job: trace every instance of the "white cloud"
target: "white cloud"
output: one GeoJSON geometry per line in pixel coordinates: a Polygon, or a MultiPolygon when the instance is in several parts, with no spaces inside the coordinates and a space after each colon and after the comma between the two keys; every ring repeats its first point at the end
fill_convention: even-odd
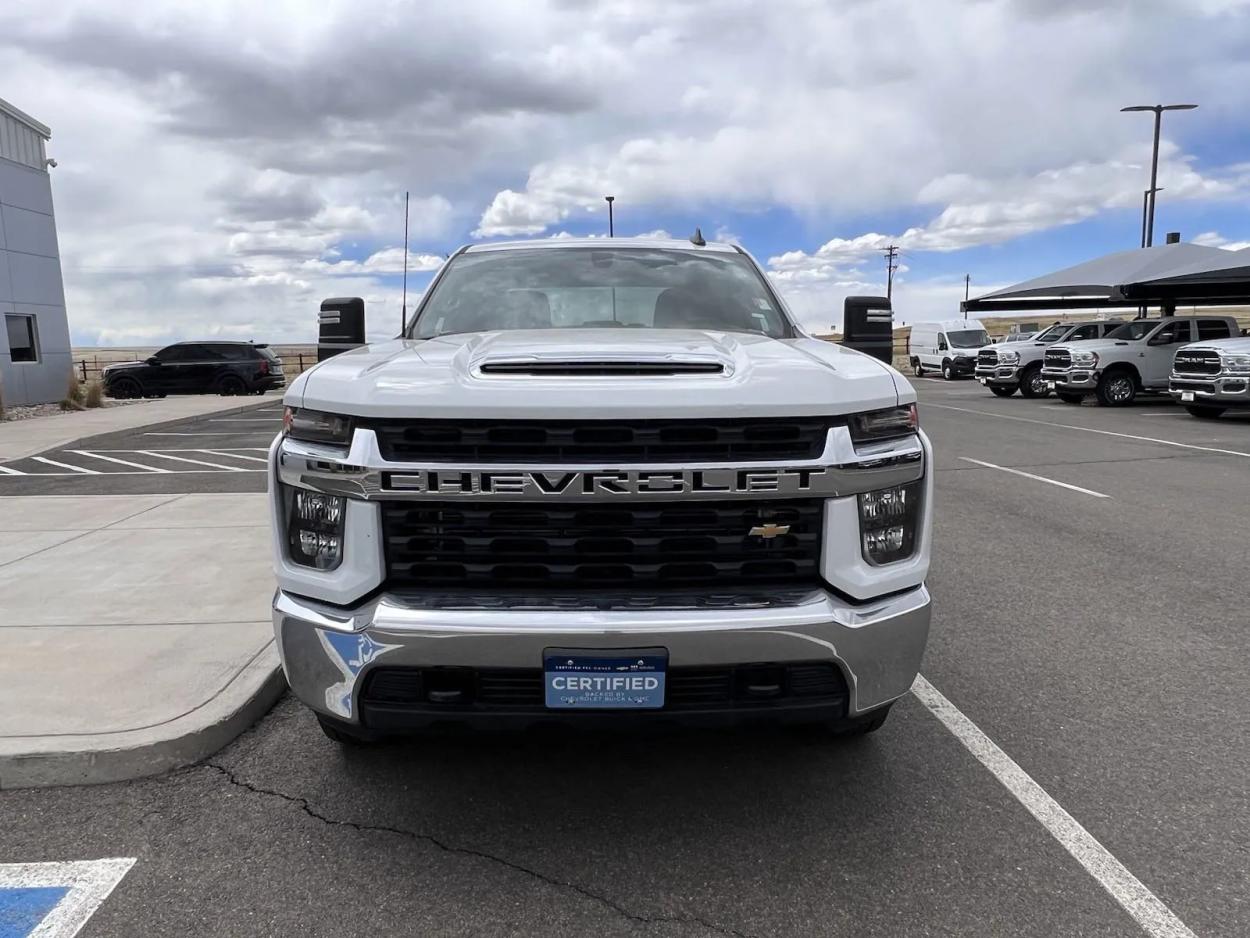
{"type": "Polygon", "coordinates": [[[1226,238],[1215,231],[1207,231],[1199,234],[1192,239],[1193,243],[1205,246],[1218,247],[1231,251],[1243,250],[1250,247],[1250,241],[1234,241],[1226,238]]]}

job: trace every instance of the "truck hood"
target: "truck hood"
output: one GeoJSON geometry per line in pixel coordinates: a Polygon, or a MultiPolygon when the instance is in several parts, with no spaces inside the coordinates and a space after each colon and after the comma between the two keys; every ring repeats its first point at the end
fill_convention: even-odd
{"type": "Polygon", "coordinates": [[[610,418],[664,416],[783,416],[828,415],[890,407],[916,400],[914,392],[898,372],[873,357],[810,337],[781,340],[756,335],[693,330],[626,330],[552,329],[458,334],[427,340],[398,339],[349,351],[317,365],[293,381],[284,400],[292,406],[370,417],[610,418]],[[586,363],[608,363],[617,366],[720,368],[717,373],[635,374],[552,374],[551,369],[586,367],[586,363]],[[508,374],[495,371],[501,364],[514,370],[508,374]]]}
{"type": "Polygon", "coordinates": [[[1237,337],[1214,340],[1199,341],[1182,346],[1181,350],[1198,349],[1209,350],[1233,354],[1250,354],[1250,337],[1237,337]]]}
{"type": "Polygon", "coordinates": [[[1105,352],[1113,351],[1117,349],[1133,346],[1145,346],[1145,340],[1130,341],[1126,340],[1090,339],[1073,342],[1067,342],[1057,343],[1047,346],[1048,349],[1063,349],[1070,352],[1074,350],[1091,351],[1101,355],[1105,352]]]}

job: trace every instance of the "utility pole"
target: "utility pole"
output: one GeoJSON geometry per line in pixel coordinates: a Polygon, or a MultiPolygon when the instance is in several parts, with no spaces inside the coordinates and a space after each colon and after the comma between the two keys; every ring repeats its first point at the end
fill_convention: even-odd
{"type": "Polygon", "coordinates": [[[405,221],[404,244],[403,273],[403,299],[401,309],[401,329],[400,336],[402,337],[406,330],[406,290],[408,259],[409,231],[409,192],[405,191],[405,221]]]}
{"type": "Polygon", "coordinates": [[[1162,111],[1197,109],[1197,104],[1157,105],[1144,105],[1121,108],[1121,112],[1153,112],[1154,117],[1153,140],[1150,187],[1148,191],[1149,207],[1144,240],[1144,247],[1150,247],[1153,243],[1153,233],[1157,187],[1157,174],[1162,111]]]}
{"type": "Polygon", "coordinates": [[[885,251],[883,256],[887,259],[887,299],[892,299],[892,283],[894,273],[898,266],[895,262],[898,252],[898,246],[890,244],[885,251]]]}
{"type": "MultiPolygon", "coordinates": [[[[965,305],[969,299],[970,287],[970,274],[965,274],[965,305]]],[[[965,307],[962,318],[967,319],[967,311],[965,307]]]]}
{"type": "Polygon", "coordinates": [[[613,204],[615,197],[611,195],[604,196],[606,202],[608,203],[609,217],[609,238],[615,237],[614,236],[613,204]]]}

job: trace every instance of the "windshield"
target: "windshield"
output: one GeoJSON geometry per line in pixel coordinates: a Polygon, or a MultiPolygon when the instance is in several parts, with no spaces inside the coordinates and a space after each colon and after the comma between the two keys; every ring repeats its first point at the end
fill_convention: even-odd
{"type": "Polygon", "coordinates": [[[1049,328],[1036,336],[1036,341],[1041,342],[1053,342],[1058,341],[1071,327],[1068,325],[1058,324],[1049,328]]]}
{"type": "Polygon", "coordinates": [[[1135,320],[1119,325],[1104,336],[1109,339],[1128,340],[1133,341],[1142,339],[1159,324],[1161,320],[1135,320]]]}
{"type": "Polygon", "coordinates": [[[743,255],[679,249],[595,248],[517,249],[465,253],[453,259],[424,304],[410,334],[418,339],[465,332],[555,328],[677,328],[756,333],[777,338],[791,336],[792,330],[756,269],[743,255]]]}
{"type": "Polygon", "coordinates": [[[966,330],[946,333],[948,341],[953,348],[977,348],[991,344],[986,330],[980,330],[966,330]]]}

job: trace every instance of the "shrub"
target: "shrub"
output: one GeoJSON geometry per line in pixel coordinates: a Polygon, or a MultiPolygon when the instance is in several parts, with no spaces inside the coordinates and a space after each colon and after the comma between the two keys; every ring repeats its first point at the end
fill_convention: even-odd
{"type": "Polygon", "coordinates": [[[88,384],[86,389],[84,403],[87,408],[97,408],[102,406],[103,402],[103,387],[102,382],[97,379],[92,381],[88,384]]]}
{"type": "Polygon", "coordinates": [[[66,397],[60,402],[61,409],[67,411],[84,409],[83,400],[83,389],[75,371],[71,368],[68,377],[66,397]]]}

